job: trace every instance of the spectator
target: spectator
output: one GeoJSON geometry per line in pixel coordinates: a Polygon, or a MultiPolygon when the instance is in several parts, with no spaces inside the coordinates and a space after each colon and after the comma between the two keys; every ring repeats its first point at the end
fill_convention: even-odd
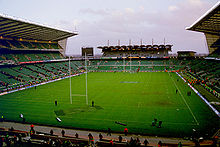
{"type": "Polygon", "coordinates": [[[122,143],[122,136],[120,134],[118,138],[120,143],[121,141],[122,143]]]}
{"type": "Polygon", "coordinates": [[[63,130],[61,132],[63,138],[65,135],[65,131],[63,130]]]}
{"type": "Polygon", "coordinates": [[[50,135],[53,135],[53,130],[51,128],[50,133],[50,135]]]}
{"type": "Polygon", "coordinates": [[[147,139],[144,140],[144,144],[146,147],[149,143],[147,139]]]}
{"type": "Polygon", "coordinates": [[[114,144],[112,138],[110,141],[110,146],[113,146],[114,144]]]}
{"type": "Polygon", "coordinates": [[[100,132],[99,136],[100,142],[103,138],[103,137],[101,133],[100,132]]]}
{"type": "Polygon", "coordinates": [[[94,138],[90,132],[88,136],[89,138],[89,144],[93,146],[94,144],[94,138]]]}
{"type": "Polygon", "coordinates": [[[8,131],[14,131],[14,128],[12,127],[8,129],[10,130],[8,131]]]}
{"type": "Polygon", "coordinates": [[[108,135],[111,136],[111,129],[109,127],[107,131],[107,137],[108,135]]]}
{"type": "Polygon", "coordinates": [[[160,140],[158,143],[158,147],[162,147],[162,142],[160,140]]]}
{"type": "Polygon", "coordinates": [[[77,134],[76,132],[75,137],[78,138],[78,133],[77,134]]]}
{"type": "Polygon", "coordinates": [[[140,144],[140,140],[137,136],[136,141],[136,145],[139,146],[140,146],[141,142],[140,144]]]}
{"type": "Polygon", "coordinates": [[[30,135],[31,135],[35,134],[34,125],[33,124],[29,127],[31,127],[30,131],[30,135]]]}
{"type": "Polygon", "coordinates": [[[126,128],[125,127],[124,132],[124,133],[126,137],[128,133],[128,129],[126,128]]]}
{"type": "Polygon", "coordinates": [[[131,136],[129,144],[131,146],[133,146],[134,142],[133,138],[131,136]]]}
{"type": "Polygon", "coordinates": [[[178,144],[178,147],[182,147],[182,143],[180,141],[178,144]]]}

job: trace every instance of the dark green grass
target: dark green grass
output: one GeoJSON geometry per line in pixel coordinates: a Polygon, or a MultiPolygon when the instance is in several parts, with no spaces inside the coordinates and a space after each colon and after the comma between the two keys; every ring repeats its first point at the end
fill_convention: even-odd
{"type": "Polygon", "coordinates": [[[69,79],[63,80],[36,87],[36,90],[33,88],[5,95],[0,97],[0,111],[8,120],[21,121],[18,114],[22,113],[26,119],[27,122],[66,127],[100,130],[105,130],[108,128],[118,132],[123,131],[124,126],[114,123],[117,121],[127,125],[129,132],[144,134],[175,136],[188,136],[192,135],[192,129],[196,129],[201,135],[207,134],[211,135],[219,126],[219,119],[197,95],[193,91],[191,96],[187,96],[187,92],[191,90],[175,73],[153,72],[147,73],[88,73],[88,99],[89,105],[86,105],[86,101],[85,92],[85,74],[72,78],[72,104],[70,104],[69,89],[69,79]],[[151,123],[154,118],[163,121],[162,128],[152,127],[151,123]],[[95,101],[95,107],[91,107],[91,101],[95,101]],[[57,122],[56,117],[60,118],[63,122],[57,122]],[[53,105],[56,99],[58,102],[58,106],[53,105]],[[176,95],[176,89],[178,89],[178,93],[176,95]]]}

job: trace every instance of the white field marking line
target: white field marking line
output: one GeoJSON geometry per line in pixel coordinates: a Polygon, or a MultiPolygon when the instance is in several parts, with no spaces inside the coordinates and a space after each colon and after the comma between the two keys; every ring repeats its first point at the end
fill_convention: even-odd
{"type": "MultiPolygon", "coordinates": [[[[196,125],[199,125],[199,123],[196,118],[188,104],[185,99],[181,92],[177,86],[175,82],[171,76],[171,78],[175,86],[178,90],[178,91],[180,94],[183,100],[191,113],[193,117],[196,122],[196,125]]],[[[169,72],[168,73],[169,75],[169,72]]]]}
{"type": "Polygon", "coordinates": [[[72,94],[72,96],[85,96],[87,95],[76,94],[72,94]]]}

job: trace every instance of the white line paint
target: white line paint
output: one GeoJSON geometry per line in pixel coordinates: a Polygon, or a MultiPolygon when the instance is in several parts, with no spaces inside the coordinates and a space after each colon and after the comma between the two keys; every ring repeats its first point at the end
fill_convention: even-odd
{"type": "MultiPolygon", "coordinates": [[[[178,87],[172,77],[171,78],[174,84],[181,96],[181,97],[188,108],[193,117],[196,122],[197,125],[199,125],[199,123],[196,118],[188,104],[185,99],[178,87]]],[[[169,75],[169,72],[168,73],[169,75]]]]}

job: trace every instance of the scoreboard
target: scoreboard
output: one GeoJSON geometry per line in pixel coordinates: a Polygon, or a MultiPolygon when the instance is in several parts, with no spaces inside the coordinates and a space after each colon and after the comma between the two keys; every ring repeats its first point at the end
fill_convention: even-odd
{"type": "Polygon", "coordinates": [[[82,56],[85,56],[85,52],[87,57],[88,56],[93,56],[93,47],[82,47],[82,56]]]}

